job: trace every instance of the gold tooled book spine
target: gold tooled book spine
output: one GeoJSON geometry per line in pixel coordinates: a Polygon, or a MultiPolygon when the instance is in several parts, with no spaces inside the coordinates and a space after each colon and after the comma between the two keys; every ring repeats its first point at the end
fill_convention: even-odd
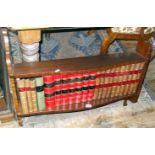
{"type": "Polygon", "coordinates": [[[31,92],[32,106],[33,112],[37,112],[38,111],[37,102],[36,89],[35,91],[36,86],[35,83],[35,79],[32,79],[28,82],[30,82],[31,92]]]}
{"type": "Polygon", "coordinates": [[[25,88],[28,90],[26,92],[28,104],[29,112],[33,112],[32,104],[32,100],[31,95],[30,86],[29,79],[25,79],[25,88]]]}
{"type": "MultiPolygon", "coordinates": [[[[116,86],[111,86],[110,97],[111,98],[113,98],[115,95],[116,86]]],[[[111,85],[113,83],[115,83],[116,76],[112,76],[110,80],[111,85]]],[[[117,68],[113,68],[112,70],[111,68],[111,73],[116,73],[117,68]]]]}
{"type": "MultiPolygon", "coordinates": [[[[139,82],[135,82],[133,88],[133,93],[135,93],[137,89],[137,87],[139,82]]],[[[139,63],[137,64],[136,65],[136,69],[134,70],[138,70],[136,71],[140,70],[141,66],[141,64],[139,63]]],[[[139,73],[135,75],[135,80],[139,80],[140,74],[142,73],[139,73]]]]}
{"type": "MultiPolygon", "coordinates": [[[[129,84],[131,83],[127,84],[126,88],[127,86],[126,90],[127,88],[127,95],[130,95],[130,88],[131,84],[129,84]]],[[[132,79],[132,74],[129,74],[127,80],[128,81],[130,82],[132,79]]],[[[128,68],[129,71],[132,71],[133,70],[133,66],[131,65],[129,65],[128,68]]]]}
{"type": "Polygon", "coordinates": [[[106,71],[102,71],[101,73],[102,75],[100,81],[100,85],[102,85],[102,88],[100,88],[101,95],[101,99],[103,99],[104,93],[104,87],[103,86],[105,82],[105,76],[104,78],[105,72],[106,71]]]}
{"type": "Polygon", "coordinates": [[[144,67],[145,63],[143,61],[141,64],[140,62],[140,67],[141,65],[140,69],[144,69],[144,67]]]}
{"type": "Polygon", "coordinates": [[[19,80],[21,79],[17,80],[18,94],[19,92],[20,101],[22,109],[23,114],[27,114],[29,111],[28,112],[27,98],[26,91],[24,90],[25,88],[25,80],[23,79],[19,80]]]}
{"type": "MultiPolygon", "coordinates": [[[[120,73],[121,67],[117,67],[115,70],[115,71],[117,75],[117,76],[114,77],[114,83],[119,83],[120,79],[120,76],[118,76],[118,73],[120,73]]],[[[118,97],[120,93],[120,85],[116,85],[118,86],[114,86],[114,97],[118,97]]]]}
{"type": "MultiPolygon", "coordinates": [[[[119,95],[118,91],[120,87],[121,86],[116,86],[115,84],[114,88],[113,92],[114,90],[114,97],[117,97],[119,95]]],[[[119,77],[118,75],[114,77],[114,83],[120,82],[119,81],[120,75],[119,77]]],[[[117,75],[120,71],[120,67],[117,67],[115,70],[115,71],[117,75]]]]}
{"type": "Polygon", "coordinates": [[[107,83],[106,79],[105,74],[106,76],[106,72],[105,70],[103,74],[105,75],[103,77],[102,75],[102,84],[103,82],[102,86],[103,84],[102,91],[102,99],[105,99],[106,97],[106,87],[104,87],[104,83],[105,85],[107,83]]]}
{"type": "MultiPolygon", "coordinates": [[[[126,96],[128,94],[128,90],[129,84],[125,84],[124,87],[123,95],[126,96]]],[[[128,73],[130,70],[130,65],[126,65],[128,66],[125,66],[125,73],[128,73]]],[[[129,75],[124,75],[124,82],[130,81],[129,80],[129,75]]]]}
{"type": "MultiPolygon", "coordinates": [[[[102,88],[98,88],[98,94],[97,99],[100,100],[102,95],[102,88]]],[[[98,85],[102,86],[101,85],[102,79],[101,78],[102,72],[99,72],[100,78],[98,80],[98,85]]]]}
{"type": "MultiPolygon", "coordinates": [[[[124,97],[127,93],[126,88],[126,84],[123,84],[123,95],[124,97]]],[[[123,75],[123,82],[126,82],[128,78],[128,76],[127,75],[123,75]]],[[[127,68],[128,69],[126,64],[124,71],[125,72],[127,72],[127,68]]]]}
{"type": "MultiPolygon", "coordinates": [[[[139,82],[134,82],[133,85],[132,93],[135,93],[138,83],[139,82]]],[[[135,71],[139,70],[140,66],[139,64],[135,64],[135,71]]],[[[137,80],[138,78],[138,74],[134,74],[134,80],[137,80]]]]}
{"type": "MultiPolygon", "coordinates": [[[[97,100],[98,98],[99,89],[97,88],[95,88],[94,96],[94,100],[97,100]]],[[[100,72],[97,72],[96,85],[97,87],[100,83],[100,78],[97,76],[101,74],[100,72]]]]}
{"type": "MultiPolygon", "coordinates": [[[[134,83],[131,83],[130,86],[129,90],[129,94],[132,94],[133,86],[134,88],[134,83]]],[[[131,67],[131,71],[134,71],[136,67],[136,64],[132,64],[131,67]]],[[[132,76],[131,80],[134,80],[135,78],[135,74],[132,74],[132,76]]]]}
{"type": "MultiPolygon", "coordinates": [[[[120,86],[120,96],[123,96],[124,94],[124,87],[125,87],[122,83],[120,86]]],[[[120,77],[120,82],[121,82],[125,81],[125,77],[122,75],[120,77]]],[[[125,70],[125,66],[121,66],[121,73],[123,73],[125,70]]]]}
{"type": "MultiPolygon", "coordinates": [[[[105,86],[105,98],[107,99],[109,95],[109,87],[105,86]]],[[[105,84],[109,84],[109,77],[107,75],[105,78],[105,84]]],[[[106,74],[109,74],[110,73],[110,69],[109,68],[106,72],[106,74]]]]}
{"type": "MultiPolygon", "coordinates": [[[[146,63],[142,62],[144,63],[140,63],[139,66],[139,70],[143,70],[144,68],[144,64],[146,63]]],[[[142,74],[143,73],[139,73],[137,79],[139,80],[142,74]]]]}

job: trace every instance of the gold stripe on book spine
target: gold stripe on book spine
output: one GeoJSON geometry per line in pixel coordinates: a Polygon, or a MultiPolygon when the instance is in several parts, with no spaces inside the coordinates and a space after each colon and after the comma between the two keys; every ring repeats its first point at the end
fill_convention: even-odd
{"type": "MultiPolygon", "coordinates": [[[[104,99],[105,97],[105,89],[106,88],[102,87],[102,97],[100,98],[104,99]]],[[[105,83],[105,76],[102,76],[101,79],[101,85],[103,86],[105,83]]],[[[103,71],[102,74],[105,75],[106,71],[103,71]]]]}
{"type": "MultiPolygon", "coordinates": [[[[120,96],[123,96],[124,91],[124,87],[123,83],[120,87],[120,96]]],[[[121,75],[120,77],[120,81],[123,82],[125,79],[125,77],[121,75]]],[[[121,66],[121,72],[122,74],[125,70],[125,66],[121,66]]]]}
{"type": "MultiPolygon", "coordinates": [[[[27,100],[27,96],[25,91],[19,91],[20,100],[23,114],[25,114],[29,112],[28,109],[27,100]]],[[[21,80],[17,80],[17,85],[19,89],[24,89],[25,87],[25,80],[23,79],[21,80]]]]}
{"type": "MultiPolygon", "coordinates": [[[[126,89],[127,91],[127,95],[131,94],[129,93],[131,84],[129,84],[131,83],[127,84],[126,88],[127,87],[126,89]]],[[[131,81],[132,79],[132,74],[129,74],[127,80],[127,81],[131,81]]],[[[133,70],[133,66],[131,65],[130,64],[128,70],[131,71],[133,70]]]]}
{"type": "MultiPolygon", "coordinates": [[[[107,87],[105,87],[105,96],[106,100],[109,94],[109,88],[107,87]]],[[[109,84],[109,77],[106,77],[105,75],[105,84],[109,84]]],[[[106,74],[110,73],[110,69],[108,69],[105,74],[106,74]]]]}
{"type": "MultiPolygon", "coordinates": [[[[98,94],[97,99],[101,99],[102,93],[102,89],[100,88],[98,88],[98,94]]],[[[102,77],[98,78],[98,85],[101,85],[102,79],[100,78],[102,77]]],[[[99,75],[103,74],[101,73],[103,72],[99,72],[99,75]]]]}
{"type": "Polygon", "coordinates": [[[32,105],[32,100],[31,96],[30,85],[29,81],[31,81],[29,79],[25,79],[25,88],[27,88],[26,94],[27,96],[27,100],[28,104],[29,112],[33,112],[32,105]]]}
{"type": "Polygon", "coordinates": [[[145,69],[144,68],[145,63],[144,62],[140,63],[141,65],[141,69],[145,69]]]}
{"type": "MultiPolygon", "coordinates": [[[[112,99],[115,95],[116,91],[116,86],[112,86],[114,87],[111,87],[110,96],[112,99]]],[[[115,81],[116,77],[111,77],[110,83],[115,83],[115,81]]],[[[112,70],[111,68],[111,73],[115,73],[117,69],[118,68],[113,68],[112,70]]]]}
{"type": "MultiPolygon", "coordinates": [[[[94,99],[95,101],[98,97],[98,91],[99,91],[96,87],[95,89],[94,95],[94,99]]],[[[96,85],[97,87],[100,83],[100,78],[97,78],[96,79],[96,85]]],[[[98,77],[98,75],[102,74],[99,72],[97,72],[97,77],[98,77]]]]}
{"type": "MultiPolygon", "coordinates": [[[[123,84],[123,96],[125,96],[127,94],[126,89],[126,84],[123,84]]],[[[123,75],[123,82],[127,81],[128,76],[127,75],[123,75]]],[[[127,68],[128,69],[126,65],[125,68],[124,72],[127,72],[127,68]]]]}
{"type": "MultiPolygon", "coordinates": [[[[144,66],[145,63],[139,63],[139,70],[142,70],[143,73],[144,66]]],[[[141,79],[140,78],[142,74],[142,73],[139,73],[137,79],[141,79]]]]}
{"type": "MultiPolygon", "coordinates": [[[[116,97],[117,95],[117,86],[113,86],[112,95],[111,97],[116,97]]],[[[119,76],[115,76],[113,79],[113,82],[116,83],[119,81],[119,76]]],[[[116,67],[118,68],[115,68],[115,72],[116,74],[119,73],[120,67],[116,67]]]]}
{"type": "MultiPolygon", "coordinates": [[[[112,90],[112,86],[109,86],[108,89],[108,93],[107,98],[110,99],[111,97],[112,90]]],[[[107,83],[112,84],[114,77],[110,76],[108,78],[109,82],[107,83]]],[[[111,71],[110,72],[111,74],[115,72],[115,69],[113,68],[109,70],[111,71]]]]}
{"type": "Polygon", "coordinates": [[[36,88],[35,84],[35,80],[33,79],[31,79],[30,82],[31,93],[32,105],[33,112],[37,112],[38,111],[37,104],[37,100],[35,86],[36,88]]]}
{"type": "MultiPolygon", "coordinates": [[[[139,82],[137,82],[136,84],[135,82],[133,89],[133,93],[135,93],[139,82]]],[[[135,80],[139,80],[140,76],[141,73],[139,73],[135,75],[135,80]]],[[[136,70],[140,70],[141,66],[141,64],[139,62],[136,66],[136,70]]]]}
{"type": "MultiPolygon", "coordinates": [[[[102,99],[105,99],[106,95],[106,88],[104,87],[102,87],[102,99]]],[[[105,79],[106,70],[103,72],[104,76],[102,76],[102,85],[105,84],[106,84],[106,77],[105,79]]]]}
{"type": "MultiPolygon", "coordinates": [[[[124,87],[124,95],[128,95],[128,89],[130,84],[126,84],[124,87]]],[[[130,81],[130,75],[124,75],[125,77],[125,81],[130,81]]],[[[132,65],[127,65],[125,71],[125,72],[129,72],[130,70],[130,66],[132,65]]]]}
{"type": "MultiPolygon", "coordinates": [[[[134,85],[132,82],[130,85],[129,92],[129,94],[132,94],[132,92],[134,85]]],[[[131,67],[131,71],[134,71],[136,68],[136,64],[132,64],[131,67]]],[[[132,74],[132,76],[131,80],[135,80],[135,74],[132,74]]]]}
{"type": "MultiPolygon", "coordinates": [[[[132,92],[130,93],[134,93],[136,91],[137,83],[133,83],[132,92]]],[[[139,68],[139,64],[135,64],[135,70],[136,72],[139,68]]],[[[134,74],[133,76],[133,80],[136,80],[138,76],[138,74],[134,74]]]]}
{"type": "MultiPolygon", "coordinates": [[[[100,85],[103,85],[104,83],[104,77],[105,71],[102,71],[101,74],[102,76],[100,78],[100,85]]],[[[103,87],[102,87],[100,88],[99,89],[99,98],[97,99],[102,99],[103,91],[103,87]]]]}
{"type": "MultiPolygon", "coordinates": [[[[118,97],[119,96],[120,86],[114,86],[114,96],[112,97],[118,97]]],[[[114,83],[118,83],[120,79],[120,76],[115,76],[114,81],[114,83]]],[[[121,67],[117,67],[115,70],[116,74],[120,72],[121,67]]]]}

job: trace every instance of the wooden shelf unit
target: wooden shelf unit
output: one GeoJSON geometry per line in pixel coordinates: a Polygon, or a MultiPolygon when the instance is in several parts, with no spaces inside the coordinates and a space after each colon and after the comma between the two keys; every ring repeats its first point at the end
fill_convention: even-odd
{"type": "MultiPolygon", "coordinates": [[[[67,59],[48,61],[30,63],[14,64],[8,63],[9,77],[11,85],[12,94],[13,100],[13,108],[18,118],[20,119],[23,117],[46,114],[72,112],[84,110],[96,108],[108,104],[121,100],[124,100],[125,106],[127,99],[133,102],[137,102],[140,92],[145,75],[147,70],[150,59],[151,51],[150,45],[148,41],[149,37],[147,37],[143,34],[136,35],[122,34],[113,34],[108,28],[107,31],[109,34],[102,43],[101,48],[101,55],[88,57],[73,58],[67,59]],[[69,73],[88,71],[94,71],[98,72],[101,71],[106,71],[110,69],[115,69],[124,66],[129,66],[133,64],[138,64],[143,63],[142,71],[135,89],[135,92],[131,93],[121,94],[117,96],[101,99],[94,99],[86,103],[80,103],[77,109],[76,104],[70,105],[60,106],[48,111],[47,110],[34,112],[25,114],[22,113],[21,109],[21,105],[17,93],[16,78],[27,78],[41,76],[56,74],[69,73]],[[111,42],[116,39],[129,39],[127,40],[133,39],[138,41],[137,46],[137,51],[133,51],[132,53],[125,52],[127,53],[111,54],[107,54],[107,49],[111,42]]],[[[10,54],[7,50],[6,55],[8,60],[5,61],[11,62],[10,54]]],[[[7,29],[1,29],[1,31],[5,31],[4,37],[7,37],[7,29]]],[[[7,42],[4,43],[8,46],[7,42]]],[[[123,78],[122,81],[118,81],[123,83],[123,78]]]]}
{"type": "Polygon", "coordinates": [[[72,58],[59,60],[46,61],[29,63],[17,64],[13,65],[12,68],[12,74],[10,74],[11,77],[18,78],[41,76],[43,76],[57,73],[57,71],[59,71],[58,73],[67,73],[76,71],[77,72],[85,71],[90,70],[101,70],[115,66],[115,67],[118,65],[126,65],[130,63],[134,63],[138,61],[141,62],[145,61],[144,57],[137,53],[132,52],[134,53],[120,53],[108,55],[102,55],[87,57],[72,58]]]}

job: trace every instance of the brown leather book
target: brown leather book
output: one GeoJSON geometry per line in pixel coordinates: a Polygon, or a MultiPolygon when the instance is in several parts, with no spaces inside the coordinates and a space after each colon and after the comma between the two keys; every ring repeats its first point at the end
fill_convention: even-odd
{"type": "Polygon", "coordinates": [[[36,89],[35,89],[36,87],[35,82],[35,78],[34,80],[33,78],[29,80],[30,88],[31,92],[30,90],[31,96],[31,100],[32,108],[33,112],[34,112],[38,111],[37,102],[36,89]]]}
{"type": "Polygon", "coordinates": [[[31,93],[30,84],[29,80],[30,81],[29,79],[25,79],[25,87],[26,91],[27,99],[28,104],[29,112],[33,112],[32,103],[31,93]]]}
{"type": "Polygon", "coordinates": [[[21,107],[23,114],[27,114],[29,112],[28,107],[27,94],[26,95],[25,81],[24,79],[17,79],[17,83],[18,91],[20,99],[21,107]]]}
{"type": "Polygon", "coordinates": [[[100,78],[101,72],[97,72],[96,77],[96,83],[94,95],[94,100],[98,99],[99,98],[98,94],[99,96],[99,90],[98,86],[100,85],[100,78]]]}
{"type": "Polygon", "coordinates": [[[128,93],[129,89],[130,83],[129,83],[131,80],[131,76],[126,74],[130,72],[130,69],[131,65],[126,65],[125,69],[125,73],[124,74],[125,80],[123,81],[128,82],[128,83],[125,84],[124,93],[124,95],[128,95],[129,91],[128,93]]]}

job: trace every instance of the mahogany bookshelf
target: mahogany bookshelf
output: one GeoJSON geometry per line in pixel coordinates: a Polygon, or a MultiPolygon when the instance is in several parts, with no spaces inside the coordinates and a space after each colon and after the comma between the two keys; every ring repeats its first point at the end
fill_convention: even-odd
{"type": "MultiPolygon", "coordinates": [[[[104,40],[101,45],[101,54],[96,56],[86,57],[73,58],[57,60],[37,62],[31,63],[13,64],[11,60],[11,56],[8,42],[4,40],[5,48],[6,59],[10,84],[12,94],[13,108],[15,112],[18,119],[25,117],[36,115],[49,114],[61,113],[72,112],[91,109],[103,106],[120,100],[124,100],[124,105],[126,105],[128,99],[129,100],[135,103],[138,100],[142,85],[148,66],[150,60],[151,52],[151,47],[148,40],[153,34],[145,35],[143,32],[139,34],[122,34],[112,33],[108,27],[107,31],[109,35],[104,40]],[[17,87],[16,82],[16,78],[28,78],[42,76],[67,73],[84,72],[86,71],[95,71],[96,73],[95,79],[96,83],[94,87],[94,91],[99,91],[102,85],[102,92],[100,95],[103,97],[94,97],[91,101],[78,103],[70,105],[67,104],[62,106],[57,107],[50,110],[46,110],[34,112],[22,113],[20,100],[19,99],[17,87]],[[113,54],[108,54],[108,46],[116,39],[137,40],[137,50],[130,53],[128,52],[113,54]],[[104,82],[98,86],[97,80],[101,81],[100,77],[104,73],[104,82]],[[138,74],[136,81],[135,79],[135,74],[138,74]],[[114,74],[116,78],[111,78],[114,74]],[[121,77],[122,75],[126,75],[126,77],[121,77]],[[107,90],[105,86],[109,86],[107,90]],[[135,71],[136,67],[139,68],[135,71]],[[105,83],[107,79],[108,83],[105,83]],[[136,82],[135,86],[133,83],[136,82]],[[129,76],[132,74],[134,76],[129,76]],[[116,76],[121,76],[119,78],[116,76]],[[116,86],[112,84],[116,84],[116,86]]],[[[8,29],[2,28],[0,29],[3,33],[3,38],[7,37],[8,29]]],[[[40,31],[46,31],[45,29],[40,29],[40,31]]],[[[50,29],[48,27],[47,32],[50,29]]]]}
{"type": "Polygon", "coordinates": [[[89,70],[101,70],[106,68],[110,68],[112,66],[116,66],[120,64],[123,65],[130,63],[134,63],[138,61],[141,62],[145,61],[144,57],[137,53],[132,52],[134,53],[120,53],[108,55],[102,55],[86,57],[73,58],[57,60],[48,61],[36,62],[30,63],[16,64],[12,66],[12,74],[10,74],[11,77],[18,78],[31,77],[48,75],[56,73],[59,71],[59,73],[73,72],[75,71],[77,72],[89,70]]]}

